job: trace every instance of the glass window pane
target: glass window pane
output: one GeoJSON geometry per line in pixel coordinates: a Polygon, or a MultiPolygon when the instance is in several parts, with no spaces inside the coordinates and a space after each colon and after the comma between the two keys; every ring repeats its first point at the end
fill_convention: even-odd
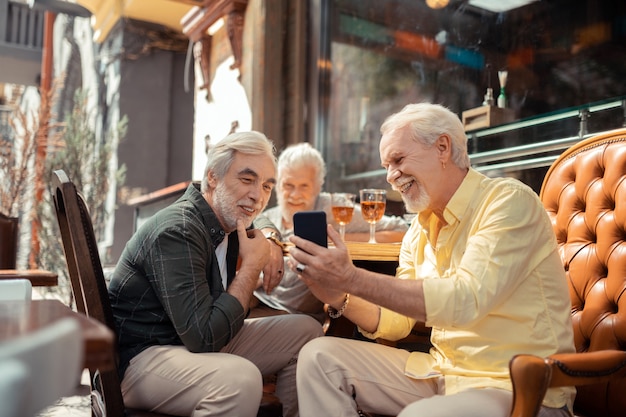
{"type": "MultiPolygon", "coordinates": [[[[327,19],[322,22],[322,39],[328,39],[330,70],[327,98],[321,100],[320,116],[329,120],[320,134],[329,169],[326,189],[351,191],[366,186],[386,186],[378,154],[379,128],[386,117],[411,102],[429,101],[443,104],[462,117],[462,112],[482,106],[487,88],[492,88],[495,100],[501,91],[497,71],[506,71],[507,77],[504,92],[511,117],[491,124],[513,123],[509,131],[478,136],[482,129],[468,132],[470,153],[478,154],[577,136],[581,131],[580,111],[592,104],[611,102],[617,104],[591,114],[586,121],[584,130],[589,133],[620,127],[624,122],[624,109],[620,104],[626,93],[626,2],[600,2],[593,0],[541,0],[500,12],[491,11],[518,2],[449,0],[447,6],[435,10],[420,0],[321,0],[322,7],[327,7],[327,19]],[[542,115],[571,114],[548,122],[542,115]],[[520,121],[534,120],[532,124],[523,127],[520,121]]],[[[484,169],[488,175],[509,175],[518,177],[537,189],[550,161],[543,161],[543,166],[517,169],[484,169]]],[[[520,159],[561,153],[562,149],[545,150],[543,146],[522,156],[501,157],[514,164],[520,159]]]]}

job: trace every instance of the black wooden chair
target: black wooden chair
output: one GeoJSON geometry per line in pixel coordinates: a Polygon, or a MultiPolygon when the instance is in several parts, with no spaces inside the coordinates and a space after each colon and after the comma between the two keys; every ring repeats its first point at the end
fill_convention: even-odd
{"type": "MultiPolygon", "coordinates": [[[[114,320],[90,215],[84,200],[63,170],[56,170],[53,176],[53,198],[67,263],[73,293],[78,311],[105,324],[115,332],[114,320]]],[[[129,409],[124,406],[119,377],[117,371],[95,371],[91,373],[92,387],[92,416],[124,417],[165,417],[164,414],[129,409]]],[[[270,392],[265,392],[258,416],[267,417],[280,417],[282,413],[282,406],[276,397],[270,392]]]]}

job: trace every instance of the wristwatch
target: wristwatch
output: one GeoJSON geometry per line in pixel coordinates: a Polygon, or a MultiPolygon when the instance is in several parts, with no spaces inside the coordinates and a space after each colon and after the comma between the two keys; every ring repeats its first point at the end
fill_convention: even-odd
{"type": "Polygon", "coordinates": [[[279,234],[275,231],[271,231],[265,235],[266,238],[274,243],[280,247],[283,252],[285,251],[285,245],[282,241],[279,234]]]}

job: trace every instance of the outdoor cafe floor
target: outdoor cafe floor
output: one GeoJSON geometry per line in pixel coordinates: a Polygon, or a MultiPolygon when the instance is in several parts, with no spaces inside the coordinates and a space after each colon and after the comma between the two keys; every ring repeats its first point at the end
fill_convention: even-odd
{"type": "Polygon", "coordinates": [[[41,411],[37,417],[91,417],[90,398],[88,394],[89,377],[89,373],[87,370],[82,373],[81,383],[83,387],[78,389],[85,391],[83,395],[78,395],[62,398],[53,405],[41,411]]]}

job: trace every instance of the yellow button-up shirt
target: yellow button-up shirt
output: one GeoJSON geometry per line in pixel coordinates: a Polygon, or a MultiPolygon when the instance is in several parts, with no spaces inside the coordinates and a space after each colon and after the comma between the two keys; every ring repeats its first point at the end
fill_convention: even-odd
{"type": "MultiPolygon", "coordinates": [[[[508,363],[514,354],[531,353],[542,357],[559,352],[575,352],[567,283],[550,222],[540,201],[532,189],[516,180],[504,178],[491,179],[471,169],[462,184],[444,210],[445,224],[437,234],[439,223],[432,212],[421,212],[404,237],[396,277],[400,279],[423,279],[427,324],[432,327],[431,340],[433,347],[429,354],[417,352],[412,353],[406,365],[405,374],[416,379],[444,375],[447,395],[470,388],[491,387],[511,390],[508,363]]],[[[369,336],[397,340],[409,334],[416,320],[382,308],[378,330],[369,336]]],[[[552,407],[572,406],[575,389],[567,387],[548,390],[544,405],[552,407]]]]}

